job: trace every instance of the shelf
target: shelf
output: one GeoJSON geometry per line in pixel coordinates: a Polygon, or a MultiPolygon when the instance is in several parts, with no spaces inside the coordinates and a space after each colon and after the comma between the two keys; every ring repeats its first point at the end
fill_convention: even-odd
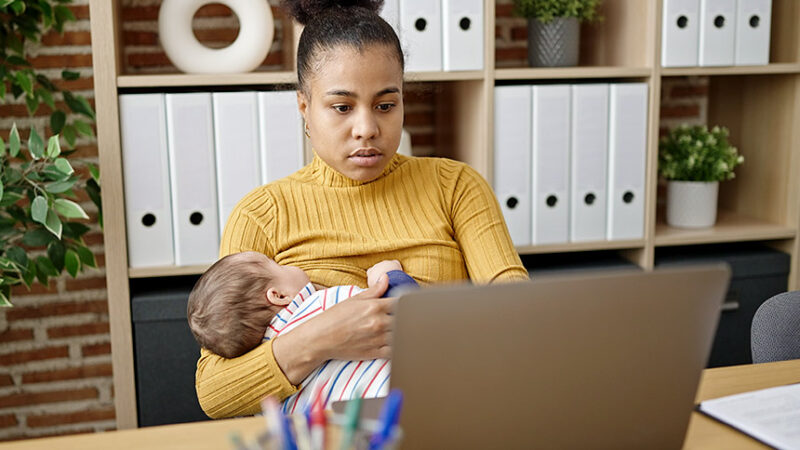
{"type": "Polygon", "coordinates": [[[142,278],[161,277],[172,276],[195,275],[199,275],[205,272],[211,265],[196,265],[194,266],[168,266],[158,267],[136,268],[129,268],[128,273],[130,278],[142,278]]]}
{"type": "Polygon", "coordinates": [[[522,255],[531,254],[564,253],[569,252],[608,250],[624,250],[645,247],[645,240],[621,240],[619,241],[604,241],[573,243],[521,246],[516,247],[517,252],[522,255]]]}
{"type": "Polygon", "coordinates": [[[131,75],[121,75],[117,77],[117,86],[123,88],[144,88],[167,87],[200,86],[257,85],[284,84],[291,84],[296,82],[296,77],[293,71],[277,71],[273,72],[255,72],[239,74],[187,74],[183,73],[165,74],[131,75]]]}
{"type": "Polygon", "coordinates": [[[651,76],[652,70],[648,67],[624,67],[602,66],[584,66],[582,67],[531,68],[512,68],[496,69],[495,74],[495,80],[521,80],[544,79],[567,79],[590,78],[639,78],[651,76]]]}
{"type": "Polygon", "coordinates": [[[663,68],[661,71],[662,76],[697,76],[720,75],[748,75],[771,74],[789,74],[800,73],[800,64],[786,63],[777,63],[761,66],[746,66],[724,67],[692,67],[670,68],[663,68]]]}
{"type": "Polygon", "coordinates": [[[403,75],[406,82],[426,82],[449,81],[480,80],[484,78],[484,71],[459,71],[457,72],[408,72],[403,75]]]}
{"type": "MultiPolygon", "coordinates": [[[[269,85],[293,84],[297,82],[296,74],[292,71],[276,71],[272,72],[255,72],[235,74],[187,74],[183,73],[161,74],[121,75],[117,77],[117,87],[122,88],[149,88],[172,87],[205,86],[269,85]]],[[[405,74],[405,80],[411,82],[425,82],[471,80],[478,80],[483,79],[483,71],[466,71],[462,72],[410,72],[405,74]]]]}
{"type": "Polygon", "coordinates": [[[655,246],[668,246],[735,242],[782,239],[793,239],[797,233],[793,228],[764,221],[727,211],[719,211],[715,226],[704,229],[687,229],[675,228],[668,225],[660,218],[656,225],[655,240],[655,246]]]}

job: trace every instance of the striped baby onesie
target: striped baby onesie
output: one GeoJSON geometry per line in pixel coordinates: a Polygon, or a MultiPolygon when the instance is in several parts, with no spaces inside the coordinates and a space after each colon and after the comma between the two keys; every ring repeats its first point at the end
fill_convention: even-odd
{"type": "MultiPolygon", "coordinates": [[[[338,360],[328,360],[315,370],[301,382],[298,392],[284,400],[283,411],[289,413],[304,411],[310,406],[316,392],[321,389],[326,409],[330,409],[333,401],[353,399],[357,392],[362,392],[362,398],[384,397],[388,394],[390,370],[390,362],[384,359],[358,361],[338,360]]],[[[358,286],[337,286],[316,292],[313,284],[309,282],[292,301],[289,305],[278,313],[270,322],[263,340],[268,340],[287,332],[330,307],[363,291],[358,286]]]]}

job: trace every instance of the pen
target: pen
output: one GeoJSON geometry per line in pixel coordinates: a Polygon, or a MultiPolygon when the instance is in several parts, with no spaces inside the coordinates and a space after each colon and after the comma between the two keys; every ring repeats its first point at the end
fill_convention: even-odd
{"type": "Polygon", "coordinates": [[[292,434],[291,426],[289,421],[289,417],[279,412],[280,416],[280,423],[283,430],[283,446],[284,450],[298,450],[298,446],[293,433],[292,434]]]}
{"type": "Polygon", "coordinates": [[[295,414],[291,416],[296,434],[297,446],[299,450],[312,450],[311,440],[308,423],[308,417],[304,414],[295,414]]]}
{"type": "Polygon", "coordinates": [[[359,423],[362,400],[360,391],[358,392],[352,400],[348,403],[345,414],[345,421],[343,425],[343,432],[340,446],[340,450],[349,450],[353,444],[354,435],[359,423]]]}
{"type": "Polygon", "coordinates": [[[286,448],[286,442],[279,404],[275,398],[270,396],[264,398],[261,402],[262,411],[265,419],[267,428],[271,436],[271,439],[281,448],[285,450],[286,448]]]}
{"type": "Polygon", "coordinates": [[[403,396],[401,391],[394,389],[389,394],[381,412],[380,423],[380,428],[371,438],[369,446],[369,450],[377,450],[382,448],[388,442],[392,436],[392,432],[398,422],[402,406],[403,396]]]}
{"type": "Polygon", "coordinates": [[[326,421],[323,403],[322,393],[323,389],[317,390],[317,392],[311,408],[310,421],[312,449],[317,450],[324,450],[325,436],[326,421]]]}

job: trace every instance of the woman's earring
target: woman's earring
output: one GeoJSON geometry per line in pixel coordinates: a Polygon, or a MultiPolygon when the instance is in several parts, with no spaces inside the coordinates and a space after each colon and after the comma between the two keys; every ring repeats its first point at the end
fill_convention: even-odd
{"type": "Polygon", "coordinates": [[[308,126],[307,121],[304,126],[304,133],[306,137],[310,139],[309,127],[308,126]]]}

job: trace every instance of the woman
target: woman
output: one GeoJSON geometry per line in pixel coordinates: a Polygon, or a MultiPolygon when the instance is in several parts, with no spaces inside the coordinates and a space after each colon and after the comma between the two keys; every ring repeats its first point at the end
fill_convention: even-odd
{"type": "MultiPolygon", "coordinates": [[[[528,279],[511,242],[495,198],[488,184],[469,165],[440,158],[409,158],[397,154],[403,120],[403,54],[395,32],[376,12],[383,2],[379,0],[284,0],[284,5],[304,27],[297,50],[298,102],[316,156],[309,165],[287,178],[256,189],[241,200],[227,221],[219,256],[250,250],[261,252],[281,263],[301,267],[315,284],[326,286],[346,284],[365,285],[366,269],[381,260],[398,259],[408,273],[423,284],[470,279],[478,283],[528,279]]],[[[391,313],[395,299],[379,299],[387,287],[386,280],[352,300],[333,307],[312,320],[238,358],[225,359],[203,349],[198,363],[196,385],[200,404],[208,415],[215,418],[256,413],[259,400],[269,394],[284,398],[295,392],[295,385],[326,360],[388,358],[391,354],[391,313]]]]}

